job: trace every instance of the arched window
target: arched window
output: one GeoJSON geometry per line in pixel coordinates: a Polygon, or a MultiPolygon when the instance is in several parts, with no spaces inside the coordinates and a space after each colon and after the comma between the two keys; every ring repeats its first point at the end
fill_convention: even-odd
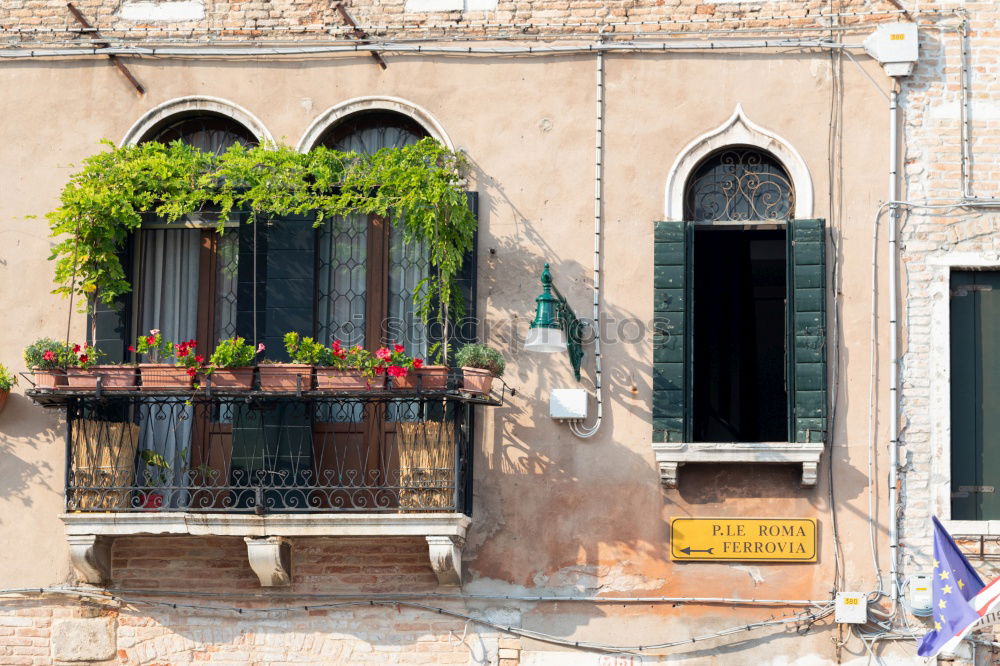
{"type": "MultiPolygon", "coordinates": [[[[239,268],[239,223],[236,219],[226,222],[227,232],[217,233],[218,218],[209,211],[203,211],[180,222],[169,224],[157,218],[148,219],[134,239],[135,323],[138,333],[160,328],[165,338],[176,341],[194,339],[199,341],[200,351],[208,355],[217,340],[237,335],[237,299],[239,268]]],[[[152,128],[140,139],[140,143],[155,141],[166,143],[178,141],[205,151],[220,153],[237,143],[246,146],[256,145],[259,141],[250,130],[231,118],[210,112],[194,112],[170,117],[152,128]]]]}
{"type": "Polygon", "coordinates": [[[662,441],[709,442],[822,442],[826,434],[825,351],[825,243],[823,220],[795,220],[796,197],[789,171],[776,155],[758,146],[735,143],[714,149],[690,167],[683,183],[683,221],[658,222],[656,234],[656,287],[658,331],[666,334],[654,361],[654,435],[662,441]]]}
{"type": "Polygon", "coordinates": [[[685,219],[696,221],[750,221],[783,220],[789,218],[794,210],[794,193],[787,171],[771,153],[750,146],[732,146],[716,151],[703,160],[690,176],[685,189],[685,219]]]}
{"type": "MultiPolygon", "coordinates": [[[[373,216],[355,215],[345,219],[329,221],[320,228],[317,249],[317,337],[326,344],[337,338],[348,344],[361,344],[373,348],[390,341],[404,344],[409,352],[416,355],[426,355],[428,344],[426,323],[414,311],[412,292],[430,272],[427,248],[421,243],[404,244],[402,230],[388,220],[373,216]]],[[[317,143],[335,150],[372,154],[383,148],[411,145],[429,134],[422,126],[406,115],[383,110],[354,113],[328,129],[317,143]]]]}

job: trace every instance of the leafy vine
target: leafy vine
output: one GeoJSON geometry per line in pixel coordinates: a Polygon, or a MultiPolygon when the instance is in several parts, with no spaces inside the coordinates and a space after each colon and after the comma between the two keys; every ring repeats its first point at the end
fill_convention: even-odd
{"type": "Polygon", "coordinates": [[[47,215],[53,236],[59,238],[49,258],[55,262],[56,293],[84,297],[83,307],[93,312],[99,302],[109,304],[132,289],[118,256],[129,237],[150,213],[174,223],[187,214],[210,211],[218,215],[220,233],[232,211],[249,212],[251,221],[281,215],[315,213],[317,227],[327,219],[338,220],[351,214],[378,215],[401,227],[405,242],[425,242],[436,274],[421,281],[414,290],[413,299],[424,319],[435,318],[446,327],[450,312],[461,315],[462,301],[452,286],[466,252],[470,251],[477,223],[461,184],[468,165],[464,157],[429,137],[408,146],[383,149],[371,155],[336,151],[321,146],[305,154],[286,146],[245,147],[237,144],[218,156],[178,142],[167,144],[152,142],[120,147],[104,141],[108,149],[85,159],[81,170],[72,176],[60,195],[60,206],[47,215]]]}

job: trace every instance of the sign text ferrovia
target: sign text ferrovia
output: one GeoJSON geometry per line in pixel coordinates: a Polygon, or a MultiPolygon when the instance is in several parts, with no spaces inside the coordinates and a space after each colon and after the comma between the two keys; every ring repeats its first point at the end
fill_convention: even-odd
{"type": "Polygon", "coordinates": [[[704,518],[673,518],[671,522],[671,560],[739,561],[754,560],[798,562],[817,562],[817,532],[815,519],[796,518],[792,519],[704,518]]]}

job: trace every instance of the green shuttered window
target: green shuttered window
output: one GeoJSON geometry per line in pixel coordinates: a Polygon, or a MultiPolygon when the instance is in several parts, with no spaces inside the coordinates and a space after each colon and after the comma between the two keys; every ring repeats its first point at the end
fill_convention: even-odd
{"type": "Polygon", "coordinates": [[[997,443],[1000,438],[1000,271],[957,271],[952,273],[950,311],[951,369],[951,517],[956,520],[1000,520],[1000,448],[997,443]]]}
{"type": "MultiPolygon", "coordinates": [[[[719,309],[726,308],[734,296],[725,293],[727,300],[696,289],[695,268],[695,244],[716,242],[719,234],[772,234],[764,242],[775,248],[775,233],[785,239],[783,304],[786,321],[781,339],[757,340],[745,348],[752,351],[762,344],[781,345],[777,358],[784,358],[784,392],[787,402],[787,441],[823,443],[827,435],[826,289],[825,226],[823,220],[789,220],[782,233],[735,230],[703,232],[710,226],[691,222],[656,222],[654,230],[654,300],[652,420],[654,443],[695,442],[696,433],[707,431],[703,424],[694,422],[704,411],[713,412],[711,406],[696,409],[695,388],[717,380],[695,364],[697,345],[708,343],[694,334],[697,317],[719,318],[719,309]]],[[[743,347],[731,352],[722,369],[756,365],[756,373],[767,380],[767,372],[777,373],[777,368],[767,368],[766,355],[758,353],[752,358],[742,359],[739,354],[747,355],[743,347]]],[[[698,441],[739,441],[748,428],[732,428],[729,434],[698,441]]],[[[739,271],[739,266],[723,263],[700,267],[704,271],[739,271]]],[[[746,307],[759,309],[781,307],[782,293],[768,305],[763,299],[746,307]]],[[[773,432],[773,423],[753,426],[752,431],[773,432]]],[[[743,410],[765,413],[762,406],[743,406],[743,410]]],[[[756,276],[763,269],[750,267],[745,274],[756,276]]],[[[763,253],[759,247],[746,250],[747,256],[763,253]]],[[[765,280],[780,280],[773,270],[765,280]]],[[[739,413],[740,407],[729,405],[730,413],[739,413]]],[[[715,414],[718,421],[724,428],[726,419],[715,414]]],[[[753,285],[759,294],[769,288],[753,285]]],[[[739,331],[730,334],[731,339],[739,339],[739,331]]],[[[723,397],[731,401],[733,396],[723,392],[723,397]]]]}

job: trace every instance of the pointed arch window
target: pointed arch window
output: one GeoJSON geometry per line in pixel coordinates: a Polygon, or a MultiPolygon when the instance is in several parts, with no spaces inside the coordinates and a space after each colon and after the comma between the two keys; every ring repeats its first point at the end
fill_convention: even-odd
{"type": "Polygon", "coordinates": [[[795,192],[789,172],[775,155],[754,145],[728,145],[711,152],[692,168],[684,185],[684,221],[656,223],[654,382],[654,442],[824,442],[826,435],[825,294],[825,236],[823,220],[794,220],[795,192]]]}

